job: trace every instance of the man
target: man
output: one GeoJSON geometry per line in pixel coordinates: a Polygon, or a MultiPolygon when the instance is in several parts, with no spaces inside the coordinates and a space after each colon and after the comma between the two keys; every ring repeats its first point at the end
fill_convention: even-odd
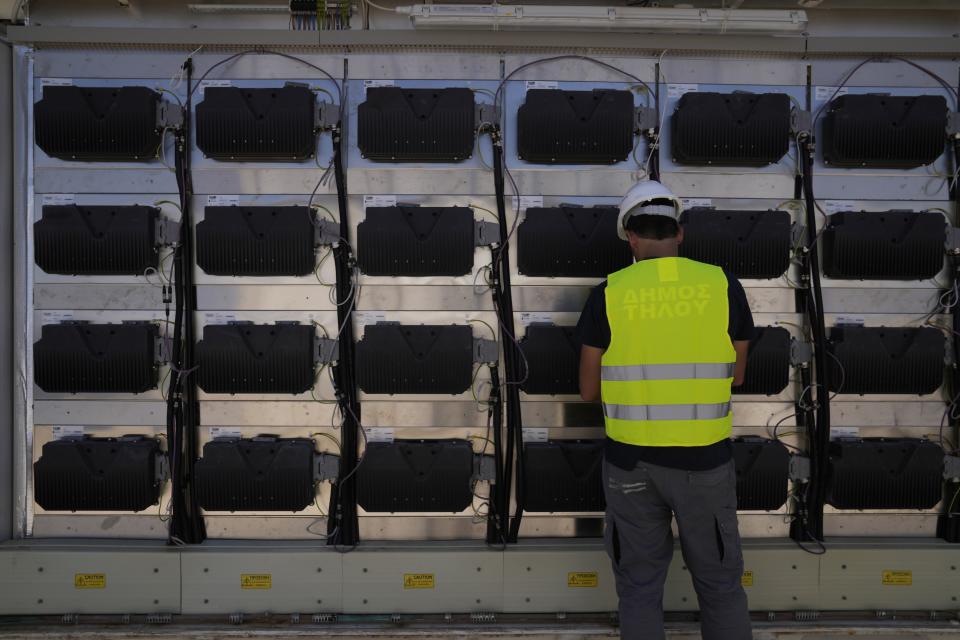
{"type": "Polygon", "coordinates": [[[605,543],[613,565],[619,599],[621,638],[628,640],[663,639],[663,586],[674,549],[670,518],[676,515],[683,556],[698,595],[703,640],[744,640],[752,637],[746,596],[741,585],[743,566],[736,514],[735,473],[731,448],[731,385],[742,385],[753,319],[741,284],[721,268],[676,256],[684,233],[677,220],[682,207],[678,198],[657,181],[642,181],[630,189],[621,203],[617,229],[619,236],[629,242],[636,263],[613,274],[591,292],[577,327],[581,339],[580,388],[584,401],[602,400],[607,434],[603,478],[607,505],[605,543]]]}

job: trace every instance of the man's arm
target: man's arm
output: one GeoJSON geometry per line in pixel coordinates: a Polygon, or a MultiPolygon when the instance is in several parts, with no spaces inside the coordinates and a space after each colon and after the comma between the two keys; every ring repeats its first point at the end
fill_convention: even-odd
{"type": "Polygon", "coordinates": [[[579,375],[579,385],[581,398],[586,401],[596,401],[600,399],[601,393],[601,361],[604,350],[593,346],[583,345],[581,349],[579,375]]]}
{"type": "MultiPolygon", "coordinates": [[[[742,385],[745,378],[746,366],[750,341],[748,340],[734,340],[733,344],[736,354],[736,359],[732,384],[734,387],[742,385]]],[[[581,377],[582,380],[582,372],[581,377]]]]}

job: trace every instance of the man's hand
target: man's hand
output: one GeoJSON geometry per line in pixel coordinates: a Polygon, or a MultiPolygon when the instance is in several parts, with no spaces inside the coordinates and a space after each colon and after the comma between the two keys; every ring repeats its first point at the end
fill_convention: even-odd
{"type": "Polygon", "coordinates": [[[580,394],[583,400],[588,401],[596,401],[600,399],[601,393],[601,359],[605,350],[595,347],[583,345],[581,349],[579,375],[579,382],[580,394]]]}
{"type": "MultiPolygon", "coordinates": [[[[741,341],[732,341],[736,352],[736,359],[732,386],[736,387],[742,385],[745,379],[746,365],[750,341],[746,340],[741,341]]],[[[581,381],[582,379],[582,368],[581,370],[581,381]]]]}

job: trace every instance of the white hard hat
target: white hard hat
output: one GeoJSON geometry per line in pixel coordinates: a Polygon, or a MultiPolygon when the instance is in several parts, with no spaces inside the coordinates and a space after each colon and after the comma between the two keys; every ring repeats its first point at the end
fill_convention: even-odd
{"type": "Polygon", "coordinates": [[[638,182],[630,188],[621,201],[617,225],[618,236],[623,240],[627,240],[625,225],[628,219],[635,215],[663,215],[678,221],[682,208],[682,202],[669,189],[659,182],[651,180],[643,180],[638,182]],[[673,205],[653,205],[645,206],[649,201],[663,199],[672,201],[673,205]]]}

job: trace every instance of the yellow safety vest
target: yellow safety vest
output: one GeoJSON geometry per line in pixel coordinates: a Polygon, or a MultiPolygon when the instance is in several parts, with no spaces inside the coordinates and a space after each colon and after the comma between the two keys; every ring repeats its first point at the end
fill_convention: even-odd
{"type": "Polygon", "coordinates": [[[607,436],[616,441],[639,446],[706,446],[732,436],[731,386],[736,355],[728,332],[729,314],[726,276],[720,268],[684,258],[669,257],[643,260],[610,275],[605,292],[606,309],[611,331],[611,343],[602,358],[601,386],[607,436]]]}

